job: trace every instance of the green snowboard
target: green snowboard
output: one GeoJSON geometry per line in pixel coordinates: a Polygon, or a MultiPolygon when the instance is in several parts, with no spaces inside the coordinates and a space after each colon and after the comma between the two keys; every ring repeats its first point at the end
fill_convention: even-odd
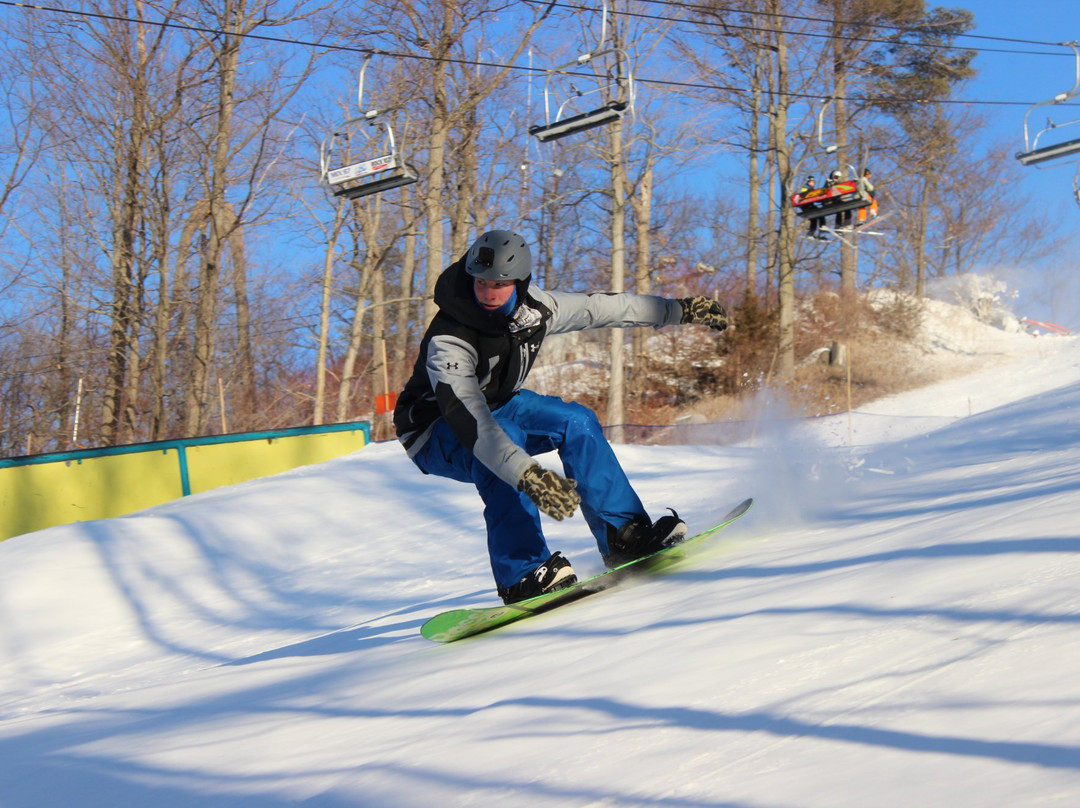
{"type": "Polygon", "coordinates": [[[440,613],[426,621],[421,628],[421,633],[425,638],[437,642],[451,642],[499,627],[557,607],[591,594],[610,588],[628,576],[663,569],[684,558],[710,538],[747,512],[753,503],[753,499],[746,499],[729,512],[720,523],[673,546],[578,582],[567,588],[509,605],[474,608],[460,608],[440,613]]]}

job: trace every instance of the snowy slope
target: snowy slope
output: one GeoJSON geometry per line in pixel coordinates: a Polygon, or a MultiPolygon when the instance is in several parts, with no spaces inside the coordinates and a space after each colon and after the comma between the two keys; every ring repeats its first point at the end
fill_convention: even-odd
{"type": "MultiPolygon", "coordinates": [[[[0,543],[0,806],[490,806],[1001,806],[1080,805],[1080,360],[1075,340],[1014,335],[991,346],[987,367],[979,373],[796,428],[764,424],[752,446],[618,448],[647,504],[674,507],[700,529],[748,494],[756,507],[726,533],[716,553],[695,564],[473,640],[441,647],[419,638],[421,620],[446,606],[492,602],[478,498],[467,486],[421,476],[393,444],[378,445],[329,463],[209,493],[122,518],[51,529],[0,543]]],[[[581,519],[550,525],[550,540],[585,574],[601,568],[581,519]]]]}

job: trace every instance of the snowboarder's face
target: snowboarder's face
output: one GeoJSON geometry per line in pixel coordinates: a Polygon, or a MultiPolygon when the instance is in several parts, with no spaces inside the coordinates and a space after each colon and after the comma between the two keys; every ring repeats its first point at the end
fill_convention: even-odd
{"type": "Polygon", "coordinates": [[[474,278],[474,294],[481,307],[488,311],[496,311],[509,300],[514,290],[514,282],[509,280],[487,280],[480,278],[474,278]]]}

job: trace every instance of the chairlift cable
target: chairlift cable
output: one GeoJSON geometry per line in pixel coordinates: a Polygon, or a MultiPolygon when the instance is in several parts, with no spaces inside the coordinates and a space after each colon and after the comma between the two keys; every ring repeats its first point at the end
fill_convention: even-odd
{"type": "MultiPolygon", "coordinates": [[[[926,26],[913,25],[907,26],[890,23],[867,23],[843,20],[835,21],[829,18],[813,17],[801,15],[755,11],[753,13],[760,16],[811,22],[846,25],[867,25],[874,28],[903,32],[917,33],[926,26]]],[[[698,11],[719,12],[744,12],[744,9],[722,6],[703,6],[678,0],[640,0],[644,2],[665,6],[685,8],[698,11]]],[[[1023,39],[980,34],[958,33],[953,36],[990,41],[1039,46],[1055,46],[1057,42],[1023,39]]],[[[985,49],[991,52],[1013,52],[1043,55],[1062,55],[1056,52],[1046,51],[999,51],[995,49],[985,49]]],[[[923,45],[927,47],[951,47],[945,46],[923,45]]],[[[977,48],[964,48],[968,50],[981,50],[977,48]]],[[[626,14],[631,12],[620,12],[626,14]]]]}
{"type": "MultiPolygon", "coordinates": [[[[521,72],[545,74],[544,69],[472,59],[434,56],[417,53],[390,51],[379,48],[354,46],[316,41],[309,41],[250,32],[232,33],[239,38],[349,53],[383,56],[396,59],[438,62],[474,67],[489,67],[495,69],[507,69],[521,72]]],[[[16,2],[12,0],[0,0],[0,5],[62,14],[79,17],[134,23],[221,36],[227,32],[216,29],[168,21],[138,20],[128,17],[16,2]]],[[[732,91],[740,88],[715,84],[634,77],[636,83],[659,87],[732,91]]],[[[978,106],[1030,106],[1032,102],[1023,101],[969,99],[941,99],[936,103],[978,106]]],[[[848,96],[847,100],[859,102],[885,101],[894,100],[887,97],[874,98],[848,96]]],[[[1017,51],[1029,55],[1061,56],[1063,54],[1038,51],[1017,51]]],[[[789,93],[790,98],[818,98],[816,94],[789,93]]],[[[1005,38],[993,38],[999,41],[1033,42],[1029,40],[1012,40],[1005,38]]],[[[568,71],[567,75],[591,76],[586,73],[576,73],[568,71]]],[[[665,17],[661,20],[676,22],[680,20],[665,17]]],[[[523,0],[532,4],[538,0],[523,0]]],[[[626,15],[632,12],[613,12],[626,15]]],[[[967,48],[976,51],[987,49],[967,48]]],[[[1059,43],[1034,43],[1052,45],[1059,43]]]]}
{"type": "MultiPolygon", "coordinates": [[[[767,33],[773,30],[759,26],[737,24],[727,21],[714,22],[700,19],[683,19],[657,14],[625,10],[612,12],[621,16],[667,22],[691,23],[696,27],[711,27],[767,33]]],[[[897,44],[895,39],[880,37],[862,37],[832,34],[827,32],[786,30],[782,33],[821,39],[843,39],[848,41],[887,44],[897,44]]],[[[1059,52],[1022,50],[971,46],[960,49],[978,52],[1032,55],[1061,56],[1059,52]]],[[[953,37],[970,37],[995,41],[1051,47],[1059,43],[962,33],[956,33],[953,37]]],[[[754,11],[757,16],[826,24],[834,24],[832,19],[759,11],[754,11]]],[[[652,2],[704,12],[722,11],[725,7],[715,8],[665,0],[642,0],[642,2],[652,2]]],[[[523,0],[528,4],[550,5],[576,11],[588,10],[588,7],[555,0],[552,4],[545,0],[523,0]]],[[[907,32],[916,33],[921,29],[918,25],[909,27],[872,22],[868,27],[890,29],[903,33],[907,32]]],[[[939,49],[959,47],[952,44],[925,43],[909,43],[913,47],[939,49]]]]}

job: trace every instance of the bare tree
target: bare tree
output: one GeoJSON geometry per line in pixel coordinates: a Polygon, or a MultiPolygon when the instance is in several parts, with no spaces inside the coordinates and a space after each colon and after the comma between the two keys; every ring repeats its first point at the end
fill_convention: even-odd
{"type": "MultiPolygon", "coordinates": [[[[209,432],[227,409],[230,428],[365,416],[369,394],[399,384],[432,303],[433,280],[479,229],[510,224],[531,231],[537,282],[549,288],[662,290],[703,284],[779,301],[779,338],[771,311],[761,314],[767,349],[785,376],[795,368],[796,281],[854,289],[852,254],[796,240],[796,222],[788,201],[820,97],[834,98],[830,123],[849,163],[863,142],[873,146],[880,197],[894,212],[898,236],[863,252],[864,262],[879,259],[872,278],[922,289],[927,280],[1006,250],[1021,254],[1032,242],[1011,241],[1024,215],[986,206],[987,190],[1016,171],[1004,150],[967,148],[969,119],[941,102],[967,74],[966,54],[951,45],[966,16],[908,0],[766,0],[665,11],[683,25],[679,60],[670,65],[661,51],[671,19],[657,25],[629,0],[612,4],[613,29],[641,77],[636,118],[540,149],[525,131],[534,118],[520,63],[533,38],[552,55],[584,42],[566,35],[567,21],[595,34],[600,15],[539,2],[344,0],[327,7],[287,0],[227,0],[223,3],[95,0],[82,17],[41,8],[1,12],[9,34],[0,80],[10,123],[0,140],[0,289],[10,302],[0,318],[0,451],[63,448],[74,439],[106,443],[209,432]],[[392,106],[396,132],[421,180],[413,186],[341,206],[318,184],[310,144],[294,134],[316,124],[318,99],[337,98],[362,49],[376,53],[378,106],[392,106]],[[718,172],[700,196],[716,203],[690,205],[677,188],[681,166],[708,150],[740,155],[736,186],[718,172]],[[261,34],[289,21],[309,25],[333,58],[317,62],[315,49],[268,42],[261,34]],[[309,253],[291,244],[302,203],[315,220],[309,253]],[[693,92],[662,81],[690,61],[703,70],[693,92]],[[348,12],[356,22],[332,30],[318,25],[348,12]]],[[[645,341],[635,333],[628,363],[623,333],[614,334],[608,423],[626,421],[625,403],[649,384],[623,378],[622,366],[645,367],[645,341]]],[[[615,57],[597,63],[596,85],[626,74],[615,57]]]]}
{"type": "Polygon", "coordinates": [[[251,407],[255,382],[250,343],[250,324],[246,316],[245,268],[242,259],[242,232],[255,214],[253,204],[276,157],[276,118],[303,85],[304,76],[309,76],[318,54],[309,51],[303,64],[289,66],[287,80],[284,63],[260,62],[263,73],[258,79],[241,73],[241,50],[253,31],[271,25],[280,26],[310,16],[314,11],[303,3],[288,5],[269,0],[226,0],[222,3],[202,2],[191,19],[213,33],[203,34],[201,44],[208,56],[203,75],[208,91],[205,128],[192,129],[192,133],[204,139],[208,158],[201,188],[208,206],[200,228],[203,241],[197,278],[191,353],[191,376],[185,398],[185,435],[199,435],[206,427],[212,369],[215,354],[228,245],[232,244],[232,282],[236,303],[236,332],[240,355],[241,388],[251,407]],[[242,109],[245,116],[242,127],[237,115],[242,109]]]}
{"type": "Polygon", "coordinates": [[[37,79],[48,84],[53,102],[36,122],[53,140],[53,153],[61,162],[59,173],[69,178],[80,199],[76,230],[92,235],[108,264],[108,310],[109,346],[104,364],[100,427],[102,441],[113,444],[136,433],[136,404],[142,360],[140,348],[153,246],[148,236],[149,206],[156,197],[152,192],[152,133],[175,118],[177,107],[172,94],[179,86],[166,78],[170,62],[162,28],[145,25],[140,18],[125,21],[114,7],[97,8],[96,24],[64,29],[60,37],[46,28],[28,32],[30,48],[47,39],[48,64],[43,61],[37,79]],[[95,220],[100,204],[104,214],[95,220]]]}
{"type": "Polygon", "coordinates": [[[937,180],[942,166],[951,162],[958,153],[959,139],[948,114],[940,102],[950,96],[956,85],[973,74],[971,66],[974,52],[955,48],[955,38],[973,26],[973,17],[969,11],[936,8],[922,16],[919,25],[901,31],[887,50],[879,54],[873,73],[877,81],[873,86],[878,95],[877,107],[896,119],[904,136],[901,152],[904,171],[917,191],[914,216],[909,218],[904,233],[914,255],[916,295],[923,296],[928,256],[928,238],[931,227],[931,211],[936,204],[937,180]]]}
{"type": "Polygon", "coordinates": [[[41,99],[36,67],[40,51],[35,47],[27,47],[22,34],[10,29],[5,31],[0,60],[0,94],[4,101],[5,120],[4,135],[0,140],[0,166],[3,170],[0,185],[0,219],[3,223],[0,239],[7,228],[9,220],[10,201],[34,167],[47,145],[47,132],[34,123],[40,116],[41,99]]]}
{"type": "MultiPolygon", "coordinates": [[[[452,157],[455,132],[463,132],[468,139],[470,127],[479,124],[475,114],[478,106],[498,88],[527,46],[532,35],[549,13],[550,6],[531,11],[531,17],[510,38],[511,46],[498,49],[502,67],[485,70],[466,68],[463,75],[455,64],[471,61],[485,46],[482,29],[501,5],[490,0],[428,0],[410,4],[384,3],[380,0],[368,7],[368,19],[375,17],[383,23],[382,32],[398,52],[415,53],[427,68],[416,75],[417,82],[413,89],[413,101],[422,109],[426,127],[424,142],[426,161],[420,197],[425,219],[426,256],[424,321],[430,321],[436,312],[431,296],[436,278],[446,266],[446,248],[444,230],[448,210],[453,210],[451,189],[447,185],[448,163],[452,157]]],[[[461,245],[468,236],[451,234],[452,244],[461,245]]],[[[460,233],[463,223],[457,220],[455,232],[460,233]]]]}
{"type": "Polygon", "coordinates": [[[701,49],[695,41],[680,37],[679,54],[691,63],[704,80],[716,85],[720,89],[703,94],[703,99],[732,108],[741,122],[736,132],[741,136],[725,138],[727,147],[737,152],[745,152],[747,157],[746,213],[741,217],[744,264],[744,297],[755,296],[758,292],[758,275],[763,265],[761,212],[768,203],[764,180],[769,171],[769,149],[767,143],[768,135],[761,132],[766,119],[768,76],[771,71],[774,51],[769,39],[771,28],[758,2],[717,3],[696,7],[692,18],[705,24],[701,34],[709,49],[701,49]],[[714,58],[711,48],[719,50],[721,58],[714,58]]]}
{"type": "MultiPolygon", "coordinates": [[[[791,103],[787,34],[782,27],[781,0],[767,0],[766,6],[771,28],[770,45],[774,52],[774,75],[770,93],[769,122],[770,146],[774,154],[776,177],[780,188],[789,189],[794,186],[794,168],[791,155],[792,146],[788,129],[788,114],[791,103]]],[[[777,268],[779,303],[779,333],[777,349],[779,374],[786,379],[793,378],[795,365],[795,259],[794,255],[795,217],[787,193],[781,196],[781,205],[777,241],[777,268]]]]}

